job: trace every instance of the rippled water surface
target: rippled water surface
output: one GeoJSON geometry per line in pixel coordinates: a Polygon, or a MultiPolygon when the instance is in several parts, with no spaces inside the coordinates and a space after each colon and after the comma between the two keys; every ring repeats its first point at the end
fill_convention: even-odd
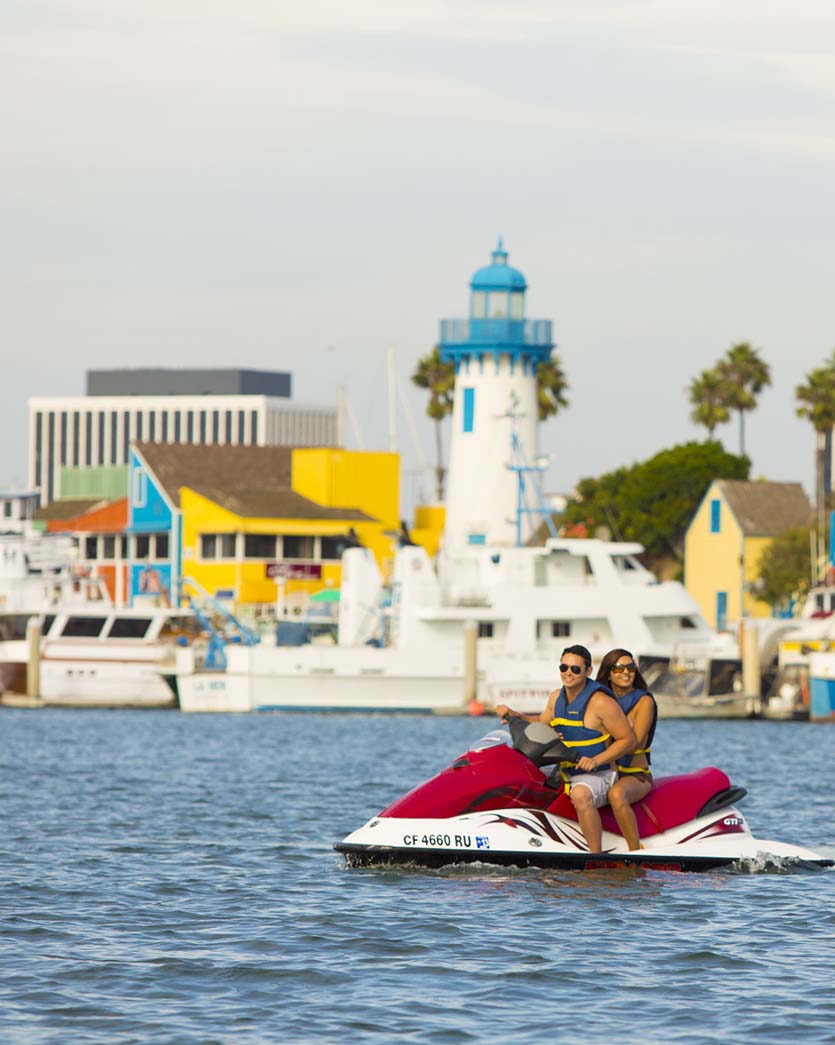
{"type": "MultiPolygon", "coordinates": [[[[489,725],[471,719],[356,716],[186,716],[171,712],[3,711],[0,715],[0,1040],[11,1042],[297,1043],[310,1042],[554,1043],[561,1040],[659,1042],[835,1042],[835,873],[711,874],[511,871],[487,868],[439,872],[348,870],[330,846],[406,790],[447,764],[489,725]]],[[[653,757],[660,775],[717,763],[750,792],[742,805],[755,834],[835,851],[835,730],[806,723],[669,723],[659,728],[653,757]]]]}

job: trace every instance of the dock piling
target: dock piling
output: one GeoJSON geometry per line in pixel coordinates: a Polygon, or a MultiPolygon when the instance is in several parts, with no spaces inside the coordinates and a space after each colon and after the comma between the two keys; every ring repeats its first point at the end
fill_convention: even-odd
{"type": "Polygon", "coordinates": [[[42,626],[40,619],[36,616],[31,616],[27,622],[26,627],[26,637],[28,652],[26,683],[26,693],[29,698],[38,698],[40,694],[40,675],[42,626]]]}

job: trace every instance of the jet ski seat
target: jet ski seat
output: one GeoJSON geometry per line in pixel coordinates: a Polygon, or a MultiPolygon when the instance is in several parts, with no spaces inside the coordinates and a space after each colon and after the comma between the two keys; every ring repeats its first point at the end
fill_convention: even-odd
{"type": "MultiPolygon", "coordinates": [[[[692,773],[658,778],[647,796],[632,806],[640,835],[642,839],[670,829],[697,817],[731,805],[746,793],[744,789],[731,787],[729,777],[721,770],[714,767],[706,767],[692,773]]],[[[548,806],[548,812],[576,820],[576,812],[568,796],[563,792],[548,806]]],[[[603,828],[611,833],[621,833],[610,807],[604,806],[600,811],[603,828]]]]}

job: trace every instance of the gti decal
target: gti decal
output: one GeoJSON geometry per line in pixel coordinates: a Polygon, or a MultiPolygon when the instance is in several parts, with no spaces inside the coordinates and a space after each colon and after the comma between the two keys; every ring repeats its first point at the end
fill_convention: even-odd
{"type": "Polygon", "coordinates": [[[683,844],[697,838],[702,838],[713,837],[720,834],[729,833],[744,833],[745,829],[745,824],[744,819],[740,816],[734,815],[730,815],[718,820],[679,840],[677,844],[683,844]]]}

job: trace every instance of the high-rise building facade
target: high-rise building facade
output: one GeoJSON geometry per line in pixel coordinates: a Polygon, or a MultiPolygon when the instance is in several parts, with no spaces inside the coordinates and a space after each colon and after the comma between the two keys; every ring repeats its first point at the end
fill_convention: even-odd
{"type": "Polygon", "coordinates": [[[127,371],[92,371],[88,376],[88,389],[121,389],[120,394],[91,394],[75,397],[34,398],[29,400],[28,482],[40,491],[41,505],[49,503],[56,495],[59,468],[127,465],[131,440],[168,443],[311,446],[339,446],[341,428],[335,407],[297,403],[281,396],[281,389],[290,390],[290,375],[248,371],[127,371]],[[214,394],[209,388],[265,388],[271,395],[245,391],[232,394],[214,394]],[[189,386],[186,376],[191,375],[194,394],[181,394],[178,390],[189,386]],[[142,394],[130,389],[143,388],[142,394]]]}

